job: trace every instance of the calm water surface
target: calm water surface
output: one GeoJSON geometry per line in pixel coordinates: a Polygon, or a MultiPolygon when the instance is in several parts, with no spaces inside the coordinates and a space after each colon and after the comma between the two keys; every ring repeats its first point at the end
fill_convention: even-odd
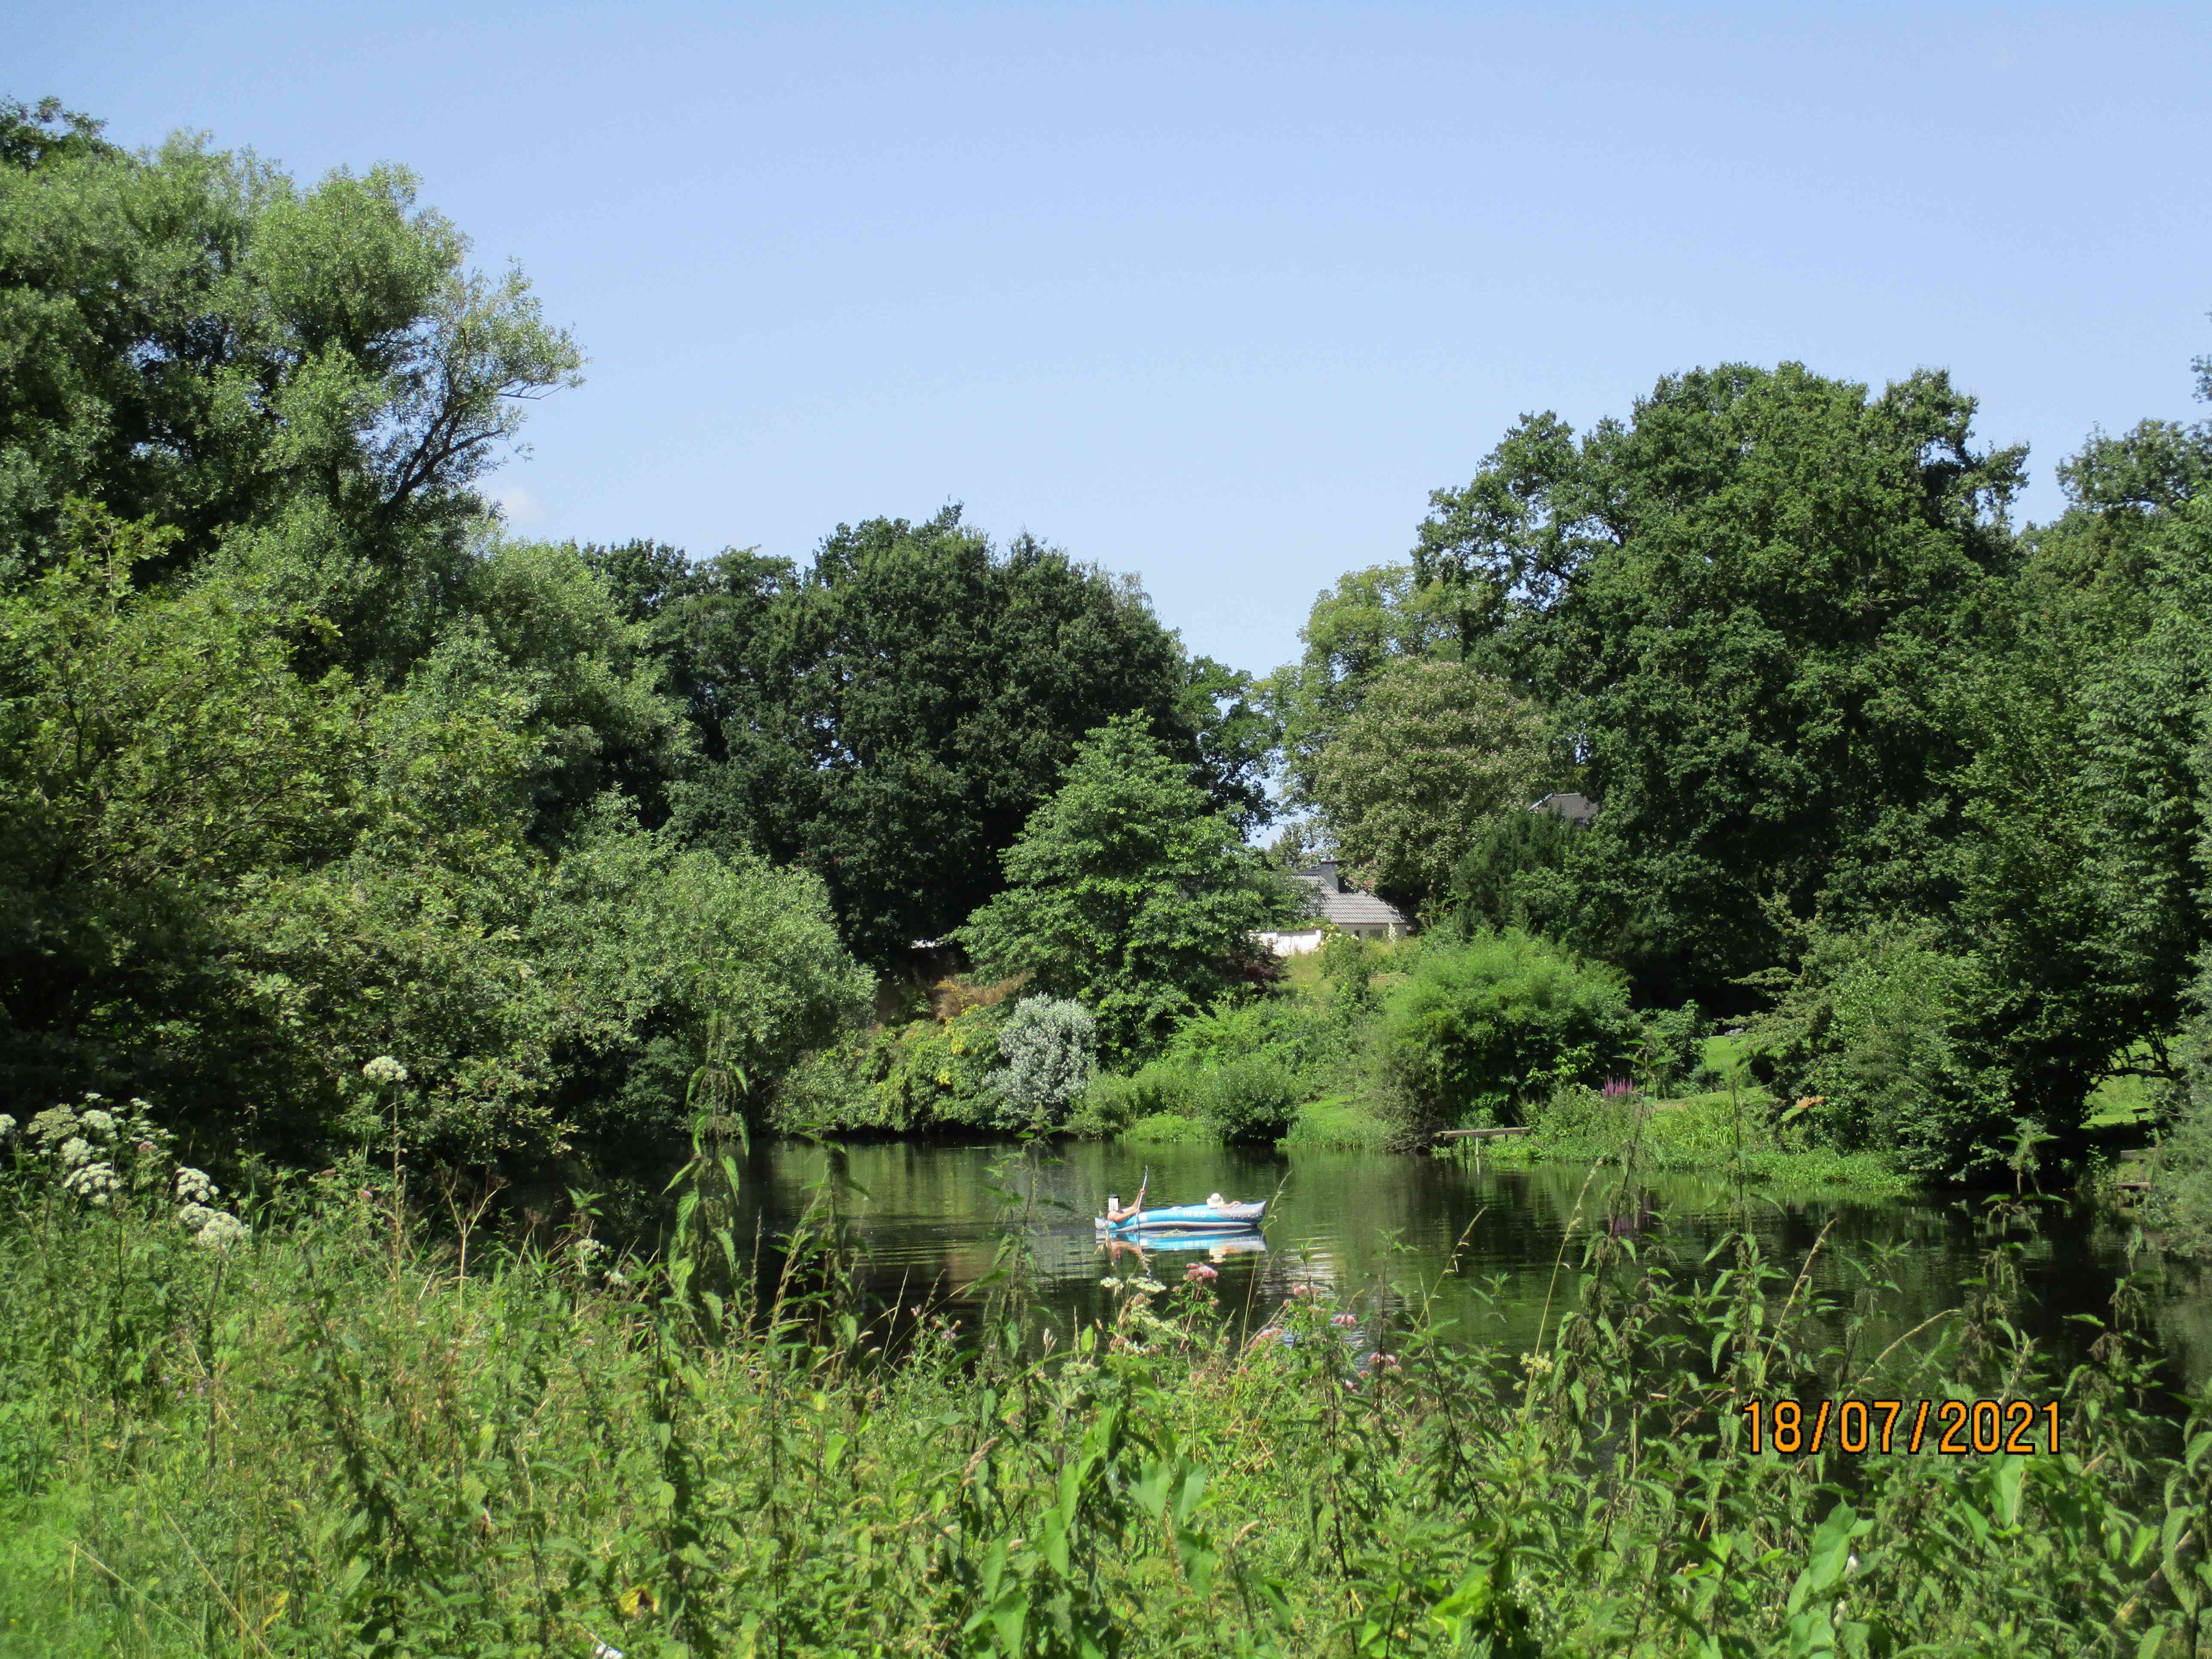
{"type": "MultiPolygon", "coordinates": [[[[1177,1280],[1189,1261],[1209,1261],[1218,1272],[1212,1291],[1234,1319],[1265,1321],[1299,1283],[1315,1284],[1376,1322],[1403,1299],[1390,1288],[1421,1285],[1462,1334],[1527,1346],[1535,1335],[1578,1200],[1586,1214],[1560,1267],[1553,1309],[1571,1299],[1583,1233],[1613,1205],[1635,1218],[1638,1246],[1670,1252],[1680,1275],[1711,1273],[1698,1264],[1742,1215],[1733,1183],[1711,1176],[1658,1176],[1619,1195],[1620,1171],[1559,1164],[1522,1170],[1410,1155],[1285,1152],[1262,1148],[1064,1145],[1031,1161],[1012,1146],[894,1140],[847,1147],[854,1227],[866,1249],[864,1280],[881,1297],[935,1301],[959,1316],[977,1305],[1009,1212],[995,1186],[1030,1193],[1039,1302],[1061,1332],[1109,1312],[1115,1297],[1101,1278],[1138,1270],[1133,1252],[1110,1257],[1091,1226],[1109,1190],[1130,1197],[1150,1166],[1149,1205],[1199,1202],[1216,1189],[1230,1199],[1271,1199],[1263,1238],[1231,1248],[1147,1253],[1153,1277],[1177,1280]]],[[[1814,1290],[1847,1300],[1871,1272],[1895,1282],[1881,1340],[1959,1304],[1988,1247],[1976,1230],[1980,1202],[1948,1197],[1867,1200],[1771,1187],[1750,1188],[1749,1219],[1771,1259],[1796,1274],[1826,1227],[1809,1279],[1814,1290]]],[[[2045,1206],[2021,1263],[2029,1332],[2055,1361],[2077,1361],[2095,1331],[2070,1316],[2103,1313],[2124,1262],[2126,1230],[2106,1212],[2069,1201],[2045,1206]]],[[[827,1169],[825,1152],[805,1143],[781,1142],[759,1149],[751,1161],[747,1223],[772,1237],[793,1224],[827,1169]]],[[[2158,1326],[2177,1385],[2212,1373],[2212,1310],[2194,1272],[2166,1270],[2157,1295],[2158,1326]]]]}

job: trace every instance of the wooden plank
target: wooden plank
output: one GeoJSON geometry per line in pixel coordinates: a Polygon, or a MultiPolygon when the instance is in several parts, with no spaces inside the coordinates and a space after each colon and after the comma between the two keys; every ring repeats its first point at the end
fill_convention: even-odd
{"type": "Polygon", "coordinates": [[[1479,1139],[1523,1134],[1528,1132],[1527,1125],[1512,1127],[1451,1130],[1438,1132],[1435,1138],[1439,1140],[1472,1139],[1479,1139]]]}

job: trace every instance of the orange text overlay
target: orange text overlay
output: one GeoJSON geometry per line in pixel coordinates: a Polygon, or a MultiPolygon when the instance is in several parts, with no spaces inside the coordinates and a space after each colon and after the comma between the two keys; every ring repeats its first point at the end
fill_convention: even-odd
{"type": "Polygon", "coordinates": [[[1846,1399],[1751,1401],[1740,1408],[1749,1425],[1749,1452],[1799,1455],[1829,1450],[1851,1454],[1930,1451],[1958,1456],[2057,1453],[2060,1443],[2058,1402],[1990,1399],[1906,1400],[1846,1399]]]}

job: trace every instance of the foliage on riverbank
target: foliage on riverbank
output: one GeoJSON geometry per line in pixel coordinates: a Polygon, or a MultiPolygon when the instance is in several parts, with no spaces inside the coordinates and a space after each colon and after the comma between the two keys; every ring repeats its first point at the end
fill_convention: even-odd
{"type": "Polygon", "coordinates": [[[125,1146],[99,1205],[73,1198],[47,1162],[5,1180],[0,1280],[0,1654],[469,1653],[676,1655],[1182,1652],[1199,1632],[1225,1652],[1658,1656],[1933,1652],[2179,1655],[2208,1583],[2201,1540],[2212,1534],[2208,1403],[2170,1462],[2129,1294],[2087,1366],[2051,1376],[2018,1334],[2014,1243],[1994,1218],[1985,1273],[1954,1318],[1892,1340],[1878,1262],[1839,1307],[1810,1290],[1809,1263],[1770,1263],[1741,1236],[1693,1264],[1607,1227],[1615,1197],[1594,1178],[1569,1227],[1555,1301],[1529,1353],[1427,1322],[1421,1288],[1289,1283],[1251,1340],[1223,1322],[1199,1267],[1171,1286],[1124,1275],[1111,1321],[1048,1336],[1021,1295],[1026,1260],[1014,1216],[981,1316],[866,1304],[848,1269],[833,1180],[764,1281],[718,1222],[732,1170],[709,1154],[690,1170],[664,1267],[609,1257],[587,1218],[526,1244],[485,1241],[459,1200],[441,1238],[393,1210],[389,1182],[359,1165],[260,1194],[236,1234],[195,1242],[161,1156],[125,1146]],[[1743,1401],[1875,1394],[2060,1400],[2057,1455],[1785,1455],[1749,1443],[1743,1401]]]}
{"type": "Polygon", "coordinates": [[[1717,1091],[1665,1101],[1649,1098],[1632,1088],[1607,1092],[1578,1086],[1563,1089],[1528,1115],[1528,1133],[1483,1143],[1480,1155],[1495,1164],[1610,1162],[1655,1172],[1739,1175],[1755,1183],[1788,1182],[1794,1188],[1840,1188],[1870,1195],[1907,1192],[1919,1183],[1873,1153],[1841,1152],[1816,1139],[1804,1114],[1788,1111],[1761,1091],[1717,1091]]]}

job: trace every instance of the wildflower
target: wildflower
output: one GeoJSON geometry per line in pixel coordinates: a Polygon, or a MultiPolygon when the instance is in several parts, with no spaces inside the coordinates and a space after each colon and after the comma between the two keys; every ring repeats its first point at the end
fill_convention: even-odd
{"type": "Polygon", "coordinates": [[[219,1250],[225,1249],[250,1237],[250,1227],[234,1216],[226,1212],[216,1211],[195,1233],[195,1242],[203,1247],[219,1250]]]}
{"type": "Polygon", "coordinates": [[[372,1083],[380,1085],[404,1083],[409,1076],[407,1069],[389,1054],[375,1056],[362,1066],[362,1076],[372,1083]]]}
{"type": "Polygon", "coordinates": [[[1315,1297],[1317,1293],[1313,1285],[1301,1284],[1293,1287],[1290,1293],[1292,1297],[1303,1300],[1309,1300],[1315,1297]]]}
{"type": "Polygon", "coordinates": [[[29,1124],[29,1133],[44,1147],[49,1148],[66,1137],[74,1136],[76,1115],[66,1106],[57,1106],[34,1115],[29,1124]]]}
{"type": "Polygon", "coordinates": [[[1184,1278],[1185,1283],[1205,1283],[1215,1280],[1218,1277],[1217,1269],[1206,1263],[1192,1263],[1186,1269],[1184,1278]]]}
{"type": "Polygon", "coordinates": [[[1533,1381],[1540,1379],[1550,1374],[1554,1368],[1553,1360],[1547,1356],[1534,1353],[1524,1353],[1519,1362],[1533,1381]]]}
{"type": "Polygon", "coordinates": [[[89,1142],[81,1136],[72,1135],[63,1143],[59,1150],[59,1154],[64,1167],[73,1169],[84,1164],[91,1159],[92,1149],[89,1142]]]}
{"type": "Polygon", "coordinates": [[[104,1162],[89,1161],[78,1164],[64,1180],[64,1189],[93,1206],[105,1206],[110,1194],[120,1188],[121,1182],[112,1166],[104,1162]]]}
{"type": "MultiPolygon", "coordinates": [[[[1100,1279],[1101,1285],[1110,1290],[1119,1291],[1122,1287],[1123,1281],[1116,1276],[1109,1275],[1100,1279]]],[[[914,1310],[918,1316],[921,1310],[917,1309],[914,1310]]]]}
{"type": "Polygon", "coordinates": [[[1345,1328],[1354,1328],[1358,1322],[1355,1316],[1348,1312],[1336,1314],[1333,1316],[1330,1322],[1334,1326],[1345,1328]]]}
{"type": "Polygon", "coordinates": [[[1394,1372],[1401,1370],[1401,1363],[1397,1356],[1376,1351],[1369,1353],[1367,1363],[1370,1369],[1378,1368],[1394,1372]]]}
{"type": "Polygon", "coordinates": [[[196,1234],[212,1219],[216,1212],[206,1205],[197,1202],[187,1202],[181,1206],[178,1213],[178,1220],[186,1230],[196,1234]]]}
{"type": "Polygon", "coordinates": [[[176,1177],[176,1196],[180,1202],[191,1206],[207,1205],[219,1194],[220,1188],[204,1171],[190,1167],[179,1167],[176,1177]]]}
{"type": "Polygon", "coordinates": [[[117,1124],[112,1115],[100,1109],[94,1108],[84,1110],[79,1116],[80,1127],[105,1139],[112,1136],[117,1124]]]}
{"type": "Polygon", "coordinates": [[[0,1113],[0,1142],[4,1142],[12,1139],[15,1135],[18,1127],[16,1120],[10,1115],[0,1113]]]}

